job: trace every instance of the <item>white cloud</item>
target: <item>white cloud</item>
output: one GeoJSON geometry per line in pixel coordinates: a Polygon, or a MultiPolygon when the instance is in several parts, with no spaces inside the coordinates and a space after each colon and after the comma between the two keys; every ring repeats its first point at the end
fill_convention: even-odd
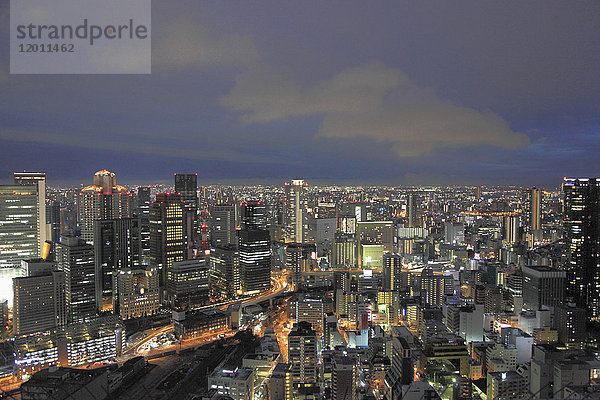
{"type": "Polygon", "coordinates": [[[197,22],[181,19],[153,28],[153,61],[154,65],[171,69],[194,67],[211,67],[218,66],[235,67],[248,65],[257,59],[258,53],[251,36],[234,34],[224,35],[215,34],[208,27],[197,22]]]}
{"type": "Polygon", "coordinates": [[[239,75],[232,91],[221,99],[223,105],[242,113],[242,120],[246,123],[264,123],[314,115],[323,115],[323,121],[318,132],[318,136],[339,139],[364,137],[389,144],[400,157],[417,156],[429,153],[437,148],[460,148],[483,145],[512,149],[527,145],[530,141],[526,135],[512,131],[507,122],[494,113],[456,105],[449,101],[440,98],[430,90],[421,88],[412,83],[401,70],[387,67],[379,63],[371,63],[342,71],[328,80],[309,86],[299,84],[288,78],[266,71],[252,71],[239,75]]]}

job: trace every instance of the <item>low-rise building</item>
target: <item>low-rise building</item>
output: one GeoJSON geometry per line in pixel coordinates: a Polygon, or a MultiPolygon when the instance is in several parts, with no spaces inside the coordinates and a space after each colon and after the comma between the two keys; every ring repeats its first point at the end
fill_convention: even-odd
{"type": "Polygon", "coordinates": [[[528,378],[514,371],[507,371],[505,372],[489,372],[487,378],[487,398],[491,400],[494,399],[523,399],[529,397],[529,382],[528,378]]]}
{"type": "Polygon", "coordinates": [[[208,389],[215,389],[219,395],[227,396],[233,400],[245,400],[254,398],[254,372],[252,368],[239,368],[235,370],[217,369],[208,377],[208,389]]]}
{"type": "Polygon", "coordinates": [[[214,335],[223,333],[229,331],[229,321],[226,313],[216,309],[212,309],[214,310],[180,313],[184,315],[183,319],[180,318],[174,319],[174,331],[178,338],[185,340],[197,338],[206,335],[214,335]]]}

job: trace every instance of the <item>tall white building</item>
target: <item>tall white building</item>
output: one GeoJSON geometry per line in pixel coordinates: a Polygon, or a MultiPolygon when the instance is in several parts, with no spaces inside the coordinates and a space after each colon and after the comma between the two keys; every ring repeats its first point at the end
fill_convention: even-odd
{"type": "Polygon", "coordinates": [[[286,230],[285,238],[286,242],[295,242],[300,243],[304,242],[304,234],[305,217],[304,215],[305,201],[303,193],[304,189],[307,185],[303,180],[296,179],[285,183],[284,223],[286,230]]]}
{"type": "Polygon", "coordinates": [[[12,281],[14,277],[21,276],[20,267],[22,260],[40,258],[43,245],[47,239],[45,193],[45,176],[41,174],[36,174],[39,179],[29,179],[21,181],[18,176],[23,174],[15,174],[15,185],[0,185],[0,300],[8,300],[11,304],[13,300],[12,281]]]}

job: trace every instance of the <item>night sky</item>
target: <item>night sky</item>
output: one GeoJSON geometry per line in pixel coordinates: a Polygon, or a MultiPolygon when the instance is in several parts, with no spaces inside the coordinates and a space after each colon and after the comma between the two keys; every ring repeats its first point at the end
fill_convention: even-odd
{"type": "Polygon", "coordinates": [[[14,170],[46,170],[49,183],[89,183],[95,170],[108,169],[116,173],[120,183],[148,183],[171,180],[174,172],[198,172],[200,183],[280,183],[289,178],[302,178],[311,183],[412,184],[435,185],[466,184],[509,184],[557,187],[563,176],[600,176],[600,1],[418,1],[402,2],[338,1],[153,1],[152,75],[8,75],[8,0],[0,0],[0,181],[6,181],[14,170]]]}

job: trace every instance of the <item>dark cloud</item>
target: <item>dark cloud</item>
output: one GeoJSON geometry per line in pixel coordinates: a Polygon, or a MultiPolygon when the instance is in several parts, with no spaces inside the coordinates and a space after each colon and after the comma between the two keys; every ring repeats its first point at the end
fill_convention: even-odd
{"type": "MultiPolygon", "coordinates": [[[[280,181],[292,175],[309,178],[384,183],[513,183],[554,185],[563,175],[599,175],[596,150],[600,144],[600,2],[589,2],[399,2],[202,2],[178,0],[153,3],[153,74],[149,76],[8,76],[7,50],[0,57],[0,152],[2,170],[47,169],[57,181],[75,179],[81,171],[116,168],[125,179],[169,179],[174,169],[196,170],[207,179],[222,180],[236,178],[280,181]]],[[[0,48],[8,48],[8,13],[0,8],[0,48]]]]}

